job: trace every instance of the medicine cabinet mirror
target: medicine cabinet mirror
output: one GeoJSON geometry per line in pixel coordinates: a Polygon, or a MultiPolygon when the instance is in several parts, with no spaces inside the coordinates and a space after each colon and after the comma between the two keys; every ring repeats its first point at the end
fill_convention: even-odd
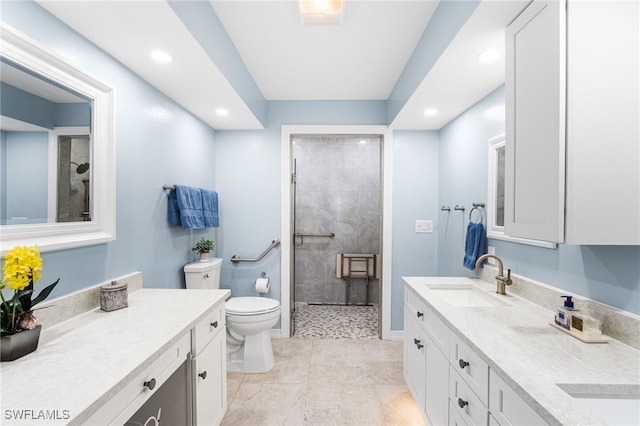
{"type": "Polygon", "coordinates": [[[548,248],[555,248],[557,244],[544,241],[533,240],[506,235],[504,231],[505,184],[505,135],[502,134],[488,140],[488,185],[487,204],[486,208],[487,212],[487,238],[497,239],[502,240],[548,248]]]}
{"type": "Polygon", "coordinates": [[[113,90],[45,50],[42,46],[7,25],[0,23],[2,42],[0,46],[0,81],[2,92],[0,111],[0,252],[4,254],[16,245],[37,245],[42,252],[102,243],[115,239],[115,184],[113,122],[113,90]]]}

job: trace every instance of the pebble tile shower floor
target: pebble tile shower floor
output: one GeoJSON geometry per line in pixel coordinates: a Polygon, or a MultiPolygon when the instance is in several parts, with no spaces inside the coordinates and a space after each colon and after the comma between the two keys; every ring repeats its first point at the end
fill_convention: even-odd
{"type": "Polygon", "coordinates": [[[423,426],[424,422],[417,406],[404,381],[402,372],[403,358],[402,342],[376,339],[294,338],[290,339],[272,339],[276,363],[271,372],[252,374],[228,373],[228,409],[221,426],[322,425],[363,426],[423,426]]]}
{"type": "Polygon", "coordinates": [[[371,339],[378,338],[378,305],[366,306],[351,305],[347,306],[339,305],[314,305],[302,303],[296,303],[295,338],[321,338],[344,339],[371,339]]]}

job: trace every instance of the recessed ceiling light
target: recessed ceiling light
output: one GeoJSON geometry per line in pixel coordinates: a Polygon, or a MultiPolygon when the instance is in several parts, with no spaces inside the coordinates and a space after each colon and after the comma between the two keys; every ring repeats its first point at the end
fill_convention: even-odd
{"type": "Polygon", "coordinates": [[[438,114],[438,110],[434,108],[429,108],[425,110],[424,113],[425,116],[434,116],[438,114]]]}
{"type": "Polygon", "coordinates": [[[343,9],[343,0],[299,0],[299,8],[304,25],[332,25],[339,24],[340,22],[343,9]]]}
{"type": "Polygon", "coordinates": [[[367,141],[363,139],[358,142],[361,144],[366,144],[367,142],[367,141]]]}
{"type": "Polygon", "coordinates": [[[496,49],[491,49],[493,50],[489,50],[485,51],[478,55],[478,59],[482,62],[489,62],[493,61],[497,59],[501,56],[501,52],[500,51],[496,49]]]}
{"type": "Polygon", "coordinates": [[[215,113],[219,116],[228,116],[229,112],[227,109],[219,108],[220,109],[216,109],[215,113]]]}
{"type": "Polygon", "coordinates": [[[161,50],[155,50],[151,52],[151,56],[156,62],[161,63],[170,63],[172,60],[172,56],[166,52],[165,52],[161,50]]]}

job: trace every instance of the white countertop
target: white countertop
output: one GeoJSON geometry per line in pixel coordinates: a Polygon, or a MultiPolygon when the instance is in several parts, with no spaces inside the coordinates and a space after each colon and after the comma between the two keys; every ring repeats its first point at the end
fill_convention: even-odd
{"type": "Polygon", "coordinates": [[[38,348],[35,352],[17,360],[2,363],[0,369],[1,391],[0,424],[14,424],[7,417],[6,410],[11,410],[11,420],[17,410],[29,410],[29,416],[38,416],[44,410],[60,419],[54,420],[33,419],[19,424],[80,424],[111,398],[150,363],[187,332],[216,305],[223,302],[230,294],[229,290],[142,289],[128,295],[128,308],[110,312],[103,311],[98,308],[42,331],[38,348]]]}
{"type": "Polygon", "coordinates": [[[480,355],[498,375],[518,393],[548,424],[579,425],[603,424],[601,420],[593,416],[584,405],[560,389],[556,384],[601,385],[640,385],[640,351],[612,338],[609,343],[585,343],[548,325],[548,321],[553,321],[554,313],[513,295],[500,296],[495,293],[495,285],[477,279],[448,277],[403,277],[404,281],[414,290],[449,328],[480,355]],[[466,284],[470,283],[487,290],[487,295],[507,302],[504,306],[482,307],[454,307],[438,296],[427,284],[466,284]]]}

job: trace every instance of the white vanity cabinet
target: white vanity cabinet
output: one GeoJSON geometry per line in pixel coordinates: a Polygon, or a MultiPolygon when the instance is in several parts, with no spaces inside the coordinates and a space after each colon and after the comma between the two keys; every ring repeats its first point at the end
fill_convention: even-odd
{"type": "Polygon", "coordinates": [[[640,239],[640,129],[637,122],[640,111],[639,61],[640,51],[638,27],[639,2],[620,1],[534,0],[512,23],[506,30],[506,136],[505,233],[517,237],[572,244],[639,245],[640,239]]]}
{"type": "Polygon", "coordinates": [[[413,292],[407,288],[405,292],[405,321],[406,327],[404,349],[405,353],[404,372],[405,379],[409,386],[420,409],[428,424],[440,425],[448,423],[448,375],[449,362],[440,345],[448,346],[448,332],[446,328],[413,292]]]}
{"type": "Polygon", "coordinates": [[[196,355],[192,358],[194,402],[193,412],[195,420],[194,424],[200,426],[216,425],[220,424],[227,408],[226,364],[226,345],[225,320],[224,305],[220,305],[211,312],[192,329],[192,353],[196,355]]]}
{"type": "Polygon", "coordinates": [[[517,395],[515,391],[504,382],[495,372],[491,371],[489,381],[490,385],[489,392],[490,410],[491,414],[490,419],[490,425],[506,426],[513,425],[543,425],[547,423],[521,398],[517,395]]]}

